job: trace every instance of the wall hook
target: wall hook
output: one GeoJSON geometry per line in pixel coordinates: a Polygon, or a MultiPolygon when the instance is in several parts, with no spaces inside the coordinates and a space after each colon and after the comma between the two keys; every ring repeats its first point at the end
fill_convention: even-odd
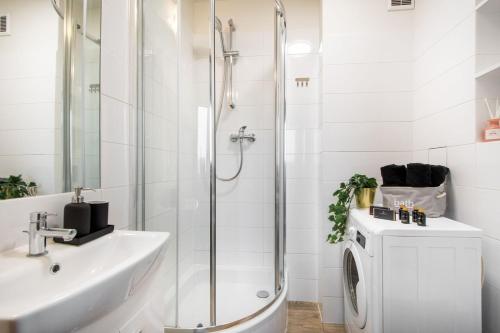
{"type": "Polygon", "coordinates": [[[308,87],[310,79],[309,77],[298,77],[294,79],[296,80],[297,87],[308,87]]]}

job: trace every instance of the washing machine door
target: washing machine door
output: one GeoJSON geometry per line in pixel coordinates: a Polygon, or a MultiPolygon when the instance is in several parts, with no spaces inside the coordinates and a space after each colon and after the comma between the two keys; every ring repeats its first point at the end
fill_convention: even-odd
{"type": "Polygon", "coordinates": [[[357,245],[349,239],[344,249],[343,262],[344,291],[346,302],[354,324],[359,328],[362,329],[366,326],[367,316],[367,300],[365,276],[361,259],[357,245]]]}

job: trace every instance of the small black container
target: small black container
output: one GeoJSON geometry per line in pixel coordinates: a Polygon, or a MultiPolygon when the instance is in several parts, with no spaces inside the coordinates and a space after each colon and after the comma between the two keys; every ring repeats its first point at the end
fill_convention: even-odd
{"type": "Polygon", "coordinates": [[[401,223],[405,224],[409,224],[410,222],[410,215],[409,211],[405,208],[403,210],[402,208],[400,215],[400,219],[401,223]]]}
{"type": "Polygon", "coordinates": [[[400,207],[398,213],[400,219],[401,219],[402,213],[405,207],[404,205],[400,205],[400,207]]]}
{"type": "Polygon", "coordinates": [[[88,203],[81,202],[79,203],[70,203],[65,206],[64,211],[64,221],[63,226],[67,229],[77,229],[77,235],[81,236],[86,235],[90,233],[91,210],[88,203]]]}
{"type": "Polygon", "coordinates": [[[69,229],[75,229],[77,232],[77,236],[82,236],[86,235],[90,233],[90,229],[91,211],[90,205],[86,202],[84,202],[84,198],[82,194],[83,187],[76,187],[74,190],[74,195],[72,198],[72,202],[64,206],[64,211],[63,224],[64,228],[69,229]]]}
{"type": "Polygon", "coordinates": [[[412,212],[412,222],[414,223],[418,223],[419,217],[419,210],[416,208],[414,208],[412,212]]]}
{"type": "Polygon", "coordinates": [[[108,220],[109,202],[103,201],[91,201],[93,202],[88,202],[90,206],[91,214],[90,232],[94,232],[106,228],[108,225],[108,220]]]}
{"type": "Polygon", "coordinates": [[[427,226],[426,219],[426,214],[422,211],[421,210],[418,214],[418,222],[417,220],[418,226],[427,226]]]}

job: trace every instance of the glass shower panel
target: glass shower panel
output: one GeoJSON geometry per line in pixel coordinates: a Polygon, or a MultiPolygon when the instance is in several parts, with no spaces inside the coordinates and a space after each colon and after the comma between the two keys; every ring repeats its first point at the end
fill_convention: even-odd
{"type": "Polygon", "coordinates": [[[166,324],[175,327],[177,314],[177,252],[178,230],[177,220],[178,188],[177,170],[178,162],[178,114],[177,110],[178,90],[177,84],[178,74],[177,70],[178,56],[177,1],[171,0],[143,0],[142,27],[143,60],[142,65],[142,107],[144,111],[142,117],[143,122],[144,156],[144,230],[169,232],[171,238],[165,259],[168,270],[163,278],[165,283],[169,288],[165,299],[167,303],[166,324]]]}
{"type": "Polygon", "coordinates": [[[170,289],[166,296],[167,303],[166,326],[171,327],[183,327],[210,326],[209,250],[210,246],[209,230],[210,222],[210,167],[209,154],[210,116],[209,15],[205,9],[209,7],[210,1],[188,0],[142,0],[142,89],[144,154],[144,230],[171,232],[171,239],[166,258],[168,268],[163,281],[170,289]]]}
{"type": "Polygon", "coordinates": [[[216,69],[216,137],[217,195],[216,199],[217,215],[217,325],[229,323],[251,315],[273,300],[275,291],[274,280],[275,249],[274,242],[275,214],[275,142],[274,21],[275,9],[273,1],[267,0],[241,1],[237,0],[217,0],[216,5],[216,69]]]}
{"type": "Polygon", "coordinates": [[[284,122],[284,50],[282,44],[284,27],[271,0],[140,0],[140,50],[139,109],[140,147],[144,147],[137,170],[143,178],[140,187],[142,212],[140,229],[171,232],[171,239],[167,255],[164,282],[170,288],[164,298],[168,303],[165,315],[168,332],[177,332],[174,328],[193,329],[197,327],[220,326],[247,319],[262,310],[274,300],[283,282],[284,228],[284,170],[282,153],[284,122]]]}
{"type": "Polygon", "coordinates": [[[179,230],[178,270],[179,298],[179,327],[196,327],[200,325],[206,327],[210,325],[210,181],[210,119],[211,115],[210,100],[210,68],[209,15],[205,8],[209,8],[210,0],[184,0],[180,2],[179,15],[180,40],[179,45],[179,115],[178,119],[179,137],[179,167],[178,171],[179,187],[179,215],[178,220],[179,230]]]}

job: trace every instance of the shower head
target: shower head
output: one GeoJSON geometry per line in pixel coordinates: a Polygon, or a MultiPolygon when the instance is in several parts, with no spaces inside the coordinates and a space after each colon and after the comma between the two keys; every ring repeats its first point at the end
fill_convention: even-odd
{"type": "Polygon", "coordinates": [[[222,32],[222,24],[221,20],[217,17],[215,17],[215,27],[217,31],[222,32]]]}
{"type": "Polygon", "coordinates": [[[230,31],[234,31],[233,32],[236,30],[234,24],[233,19],[229,19],[228,22],[228,26],[229,24],[230,31]]]}
{"type": "Polygon", "coordinates": [[[221,43],[222,51],[223,55],[226,51],[226,46],[224,38],[222,22],[216,15],[215,20],[215,29],[218,31],[221,43]]]}

